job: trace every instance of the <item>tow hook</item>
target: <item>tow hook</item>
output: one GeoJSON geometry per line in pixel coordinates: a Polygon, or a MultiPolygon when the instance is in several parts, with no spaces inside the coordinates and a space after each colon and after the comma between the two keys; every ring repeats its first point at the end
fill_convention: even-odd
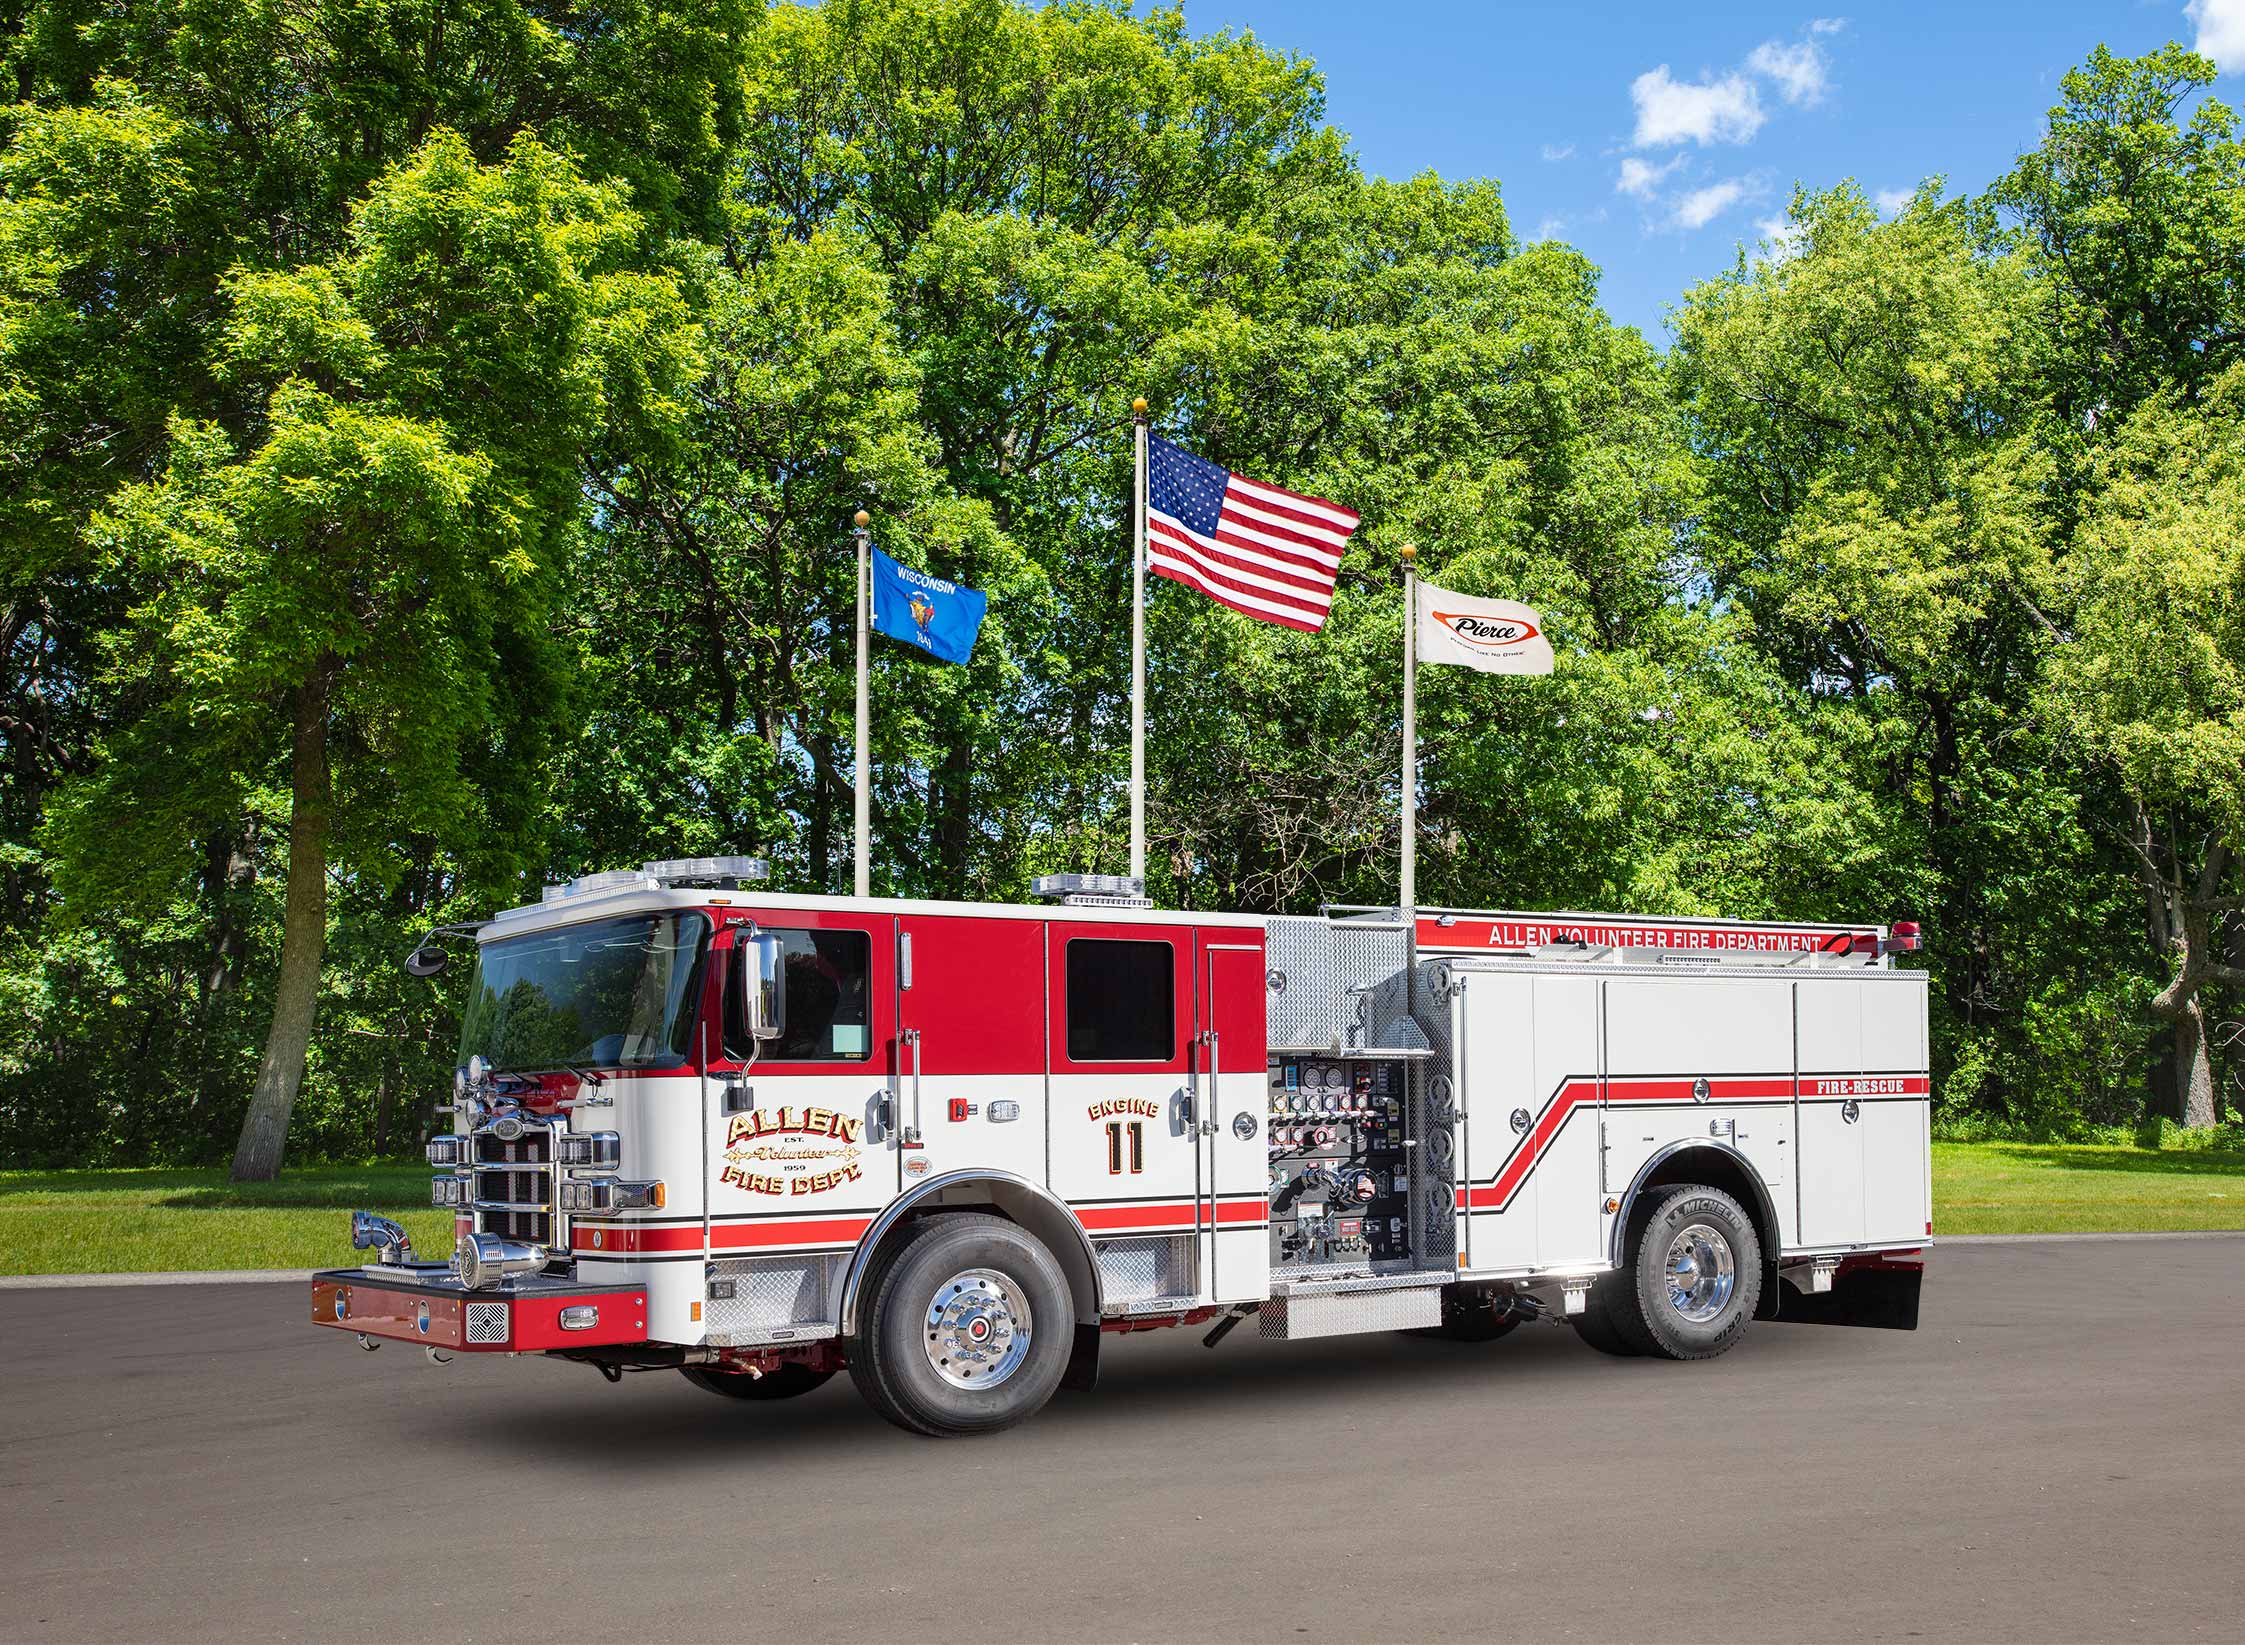
{"type": "Polygon", "coordinates": [[[442,1352],[432,1345],[424,1346],[424,1352],[429,1362],[435,1365],[445,1365],[450,1363],[453,1357],[451,1354],[442,1352]]]}
{"type": "Polygon", "coordinates": [[[377,1351],[381,1345],[379,1341],[371,1338],[366,1333],[356,1333],[358,1343],[364,1351],[372,1352],[377,1351]]]}
{"type": "Polygon", "coordinates": [[[595,1361],[595,1366],[610,1384],[619,1384],[623,1373],[620,1365],[604,1361],[595,1361]]]}

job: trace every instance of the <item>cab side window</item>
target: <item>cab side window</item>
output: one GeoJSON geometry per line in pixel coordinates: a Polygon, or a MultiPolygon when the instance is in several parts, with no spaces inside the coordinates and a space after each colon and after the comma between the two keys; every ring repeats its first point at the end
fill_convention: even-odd
{"type": "Polygon", "coordinates": [[[1083,938],[1067,942],[1065,968],[1067,1055],[1070,1062],[1168,1062],[1175,1056],[1174,991],[1175,951],[1169,942],[1083,938]]]}
{"type": "MultiPolygon", "coordinates": [[[[783,941],[783,1035],[763,1046],[762,1059],[781,1062],[840,1062],[865,1060],[871,1053],[871,938],[863,931],[786,929],[771,932],[783,941]]],[[[730,1055],[745,1057],[752,1043],[735,990],[726,990],[726,1039],[730,1055]]],[[[733,963],[740,963],[741,953],[736,949],[733,963]]]]}

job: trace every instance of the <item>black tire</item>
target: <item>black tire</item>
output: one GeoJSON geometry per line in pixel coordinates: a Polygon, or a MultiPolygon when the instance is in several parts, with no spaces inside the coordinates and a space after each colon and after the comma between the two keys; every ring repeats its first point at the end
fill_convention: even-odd
{"type": "Polygon", "coordinates": [[[852,1379],[876,1412],[911,1432],[940,1437],[990,1433],[1012,1426],[1040,1410],[1060,1384],[1072,1352],[1075,1324],[1072,1297],[1061,1266],[1037,1238],[1004,1218],[978,1213],[941,1213],[918,1222],[881,1260],[868,1282],[848,1362],[852,1379]],[[949,1297],[959,1311],[945,1330],[932,1329],[929,1316],[941,1296],[949,1297]],[[977,1317],[992,1335],[979,1344],[970,1337],[977,1317]],[[989,1383],[973,1385],[974,1376],[990,1376],[989,1383]]]}
{"type": "Polygon", "coordinates": [[[681,1367],[681,1375],[695,1386],[731,1399],[757,1401],[770,1401],[794,1398],[814,1391],[825,1384],[835,1373],[832,1369],[818,1370],[806,1365],[791,1362],[782,1364],[758,1377],[744,1372],[731,1372],[696,1366],[681,1367]]]}
{"type": "Polygon", "coordinates": [[[1603,1291],[1605,1317],[1630,1352],[1676,1360],[1699,1360],[1717,1357],[1735,1346],[1756,1312],[1763,1279],[1762,1252],[1751,1218],[1735,1199],[1720,1189],[1681,1183],[1654,1190],[1631,1218],[1624,1268],[1594,1286],[1594,1302],[1603,1291]],[[1687,1229],[1713,1236],[1701,1242],[1702,1254],[1728,1261],[1729,1285],[1712,1284],[1700,1305],[1708,1311],[1697,1317],[1672,1301],[1667,1264],[1670,1251],[1687,1229]]]}
{"type": "Polygon", "coordinates": [[[1485,1288],[1468,1286],[1445,1286],[1441,1298],[1442,1324],[1416,1330],[1409,1334],[1464,1343],[1484,1343],[1500,1339],[1518,1328],[1522,1318],[1511,1311],[1505,1298],[1485,1288]]]}
{"type": "Polygon", "coordinates": [[[1616,1357],[1634,1357],[1641,1351],[1617,1328],[1610,1302],[1610,1294],[1614,1280],[1627,1281],[1627,1274],[1608,1274],[1594,1281],[1581,1314],[1572,1317],[1570,1321],[1582,1341],[1599,1352],[1616,1357]]]}

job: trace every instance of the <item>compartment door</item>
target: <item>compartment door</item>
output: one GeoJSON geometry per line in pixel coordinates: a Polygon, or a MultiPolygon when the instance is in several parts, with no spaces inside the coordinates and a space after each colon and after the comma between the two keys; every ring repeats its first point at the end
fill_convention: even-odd
{"type": "Polygon", "coordinates": [[[1216,1301],[1253,1300],[1269,1295],[1268,1146],[1266,1131],[1265,965],[1261,943],[1233,940],[1253,934],[1221,931],[1200,934],[1199,1030],[1194,1049],[1194,1098],[1204,1150],[1204,1214],[1209,1230],[1211,1295],[1216,1301]]]}
{"type": "Polygon", "coordinates": [[[1859,1244],[1865,1238],[1863,1087],[1863,982],[1819,979],[1798,981],[1794,987],[1798,1059],[1796,1113],[1799,1244],[1811,1248],[1859,1244]]]}
{"type": "Polygon", "coordinates": [[[1452,1007],[1464,1226],[1460,1268],[1475,1272],[1532,1268],[1539,1257],[1538,1201],[1541,1186],[1536,1176],[1535,977],[1474,973],[1465,975],[1452,1007]]]}

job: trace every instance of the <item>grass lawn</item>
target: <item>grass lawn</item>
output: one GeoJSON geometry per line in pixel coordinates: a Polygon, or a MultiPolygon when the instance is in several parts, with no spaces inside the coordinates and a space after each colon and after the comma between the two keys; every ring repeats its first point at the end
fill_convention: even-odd
{"type": "MultiPolygon", "coordinates": [[[[350,1264],[347,1212],[358,1207],[402,1220],[424,1256],[450,1253],[450,1214],[427,1206],[429,1169],[413,1164],[289,1171],[275,1184],[235,1187],[221,1170],[84,1171],[0,1173],[0,1274],[325,1267],[350,1264]]],[[[1936,1143],[1932,1151],[1936,1234],[2245,1228],[2245,1153],[1991,1143],[1936,1143]]]]}
{"type": "Polygon", "coordinates": [[[452,1249],[451,1211],[433,1211],[428,1203],[430,1170],[423,1164],[286,1171],[277,1183],[235,1186],[222,1170],[139,1170],[0,1173],[0,1274],[333,1267],[361,1260],[349,1244],[349,1211],[375,1210],[404,1223],[422,1256],[446,1257],[452,1249]]]}
{"type": "Polygon", "coordinates": [[[1932,1161],[1935,1233],[1946,1234],[2090,1231],[2151,1231],[2245,1229],[2245,1153],[2097,1146],[1935,1142],[1932,1161]]]}

